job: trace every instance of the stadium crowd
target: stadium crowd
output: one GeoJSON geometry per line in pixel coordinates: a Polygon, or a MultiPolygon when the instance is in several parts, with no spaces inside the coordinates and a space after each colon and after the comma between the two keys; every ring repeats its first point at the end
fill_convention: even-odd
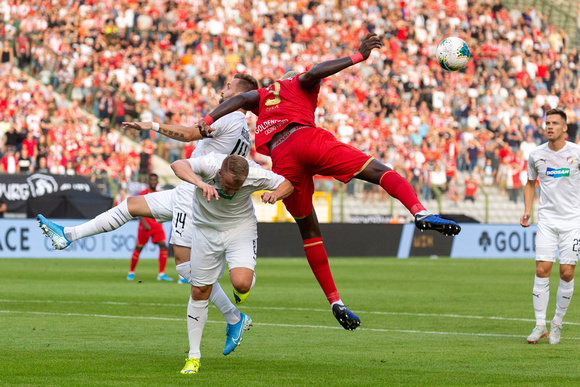
{"type": "MultiPolygon", "coordinates": [[[[155,152],[170,161],[187,156],[194,148],[146,131],[122,133],[144,145],[141,154],[123,144],[119,123],[125,120],[158,121],[192,125],[217,105],[224,84],[235,72],[248,72],[266,86],[289,70],[304,70],[324,60],[356,53],[361,38],[369,31],[384,37],[385,46],[366,61],[326,80],[321,86],[317,122],[342,140],[367,152],[408,177],[421,197],[430,198],[440,189],[452,200],[475,200],[478,184],[497,185],[511,200],[520,201],[522,182],[526,182],[526,160],[530,151],[545,140],[542,124],[544,110],[559,106],[568,113],[569,141],[575,141],[580,113],[580,93],[578,85],[579,54],[564,30],[558,29],[533,7],[507,9],[500,2],[419,0],[307,1],[268,2],[257,0],[164,1],[154,0],[61,1],[56,2],[0,1],[0,32],[4,40],[1,57],[0,98],[1,173],[47,169],[52,173],[107,174],[121,184],[150,169],[150,155],[155,152]],[[464,70],[452,73],[441,70],[435,59],[435,47],[443,37],[452,35],[462,37],[472,49],[472,59],[464,70]],[[41,83],[32,89],[9,72],[15,64],[41,83]],[[54,92],[65,95],[70,102],[55,103],[54,92]],[[95,115],[99,123],[90,122],[83,109],[95,115]],[[89,130],[95,123],[100,129],[95,135],[89,130]]],[[[270,160],[252,151],[250,157],[267,167],[270,160]]],[[[250,128],[255,128],[255,117],[249,113],[250,128]]],[[[369,200],[375,188],[368,187],[369,200]]]]}

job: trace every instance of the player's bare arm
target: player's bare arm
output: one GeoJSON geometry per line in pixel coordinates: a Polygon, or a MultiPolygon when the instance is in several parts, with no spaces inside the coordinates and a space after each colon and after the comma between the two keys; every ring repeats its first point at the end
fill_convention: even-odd
{"type": "Polygon", "coordinates": [[[530,227],[531,211],[533,202],[535,195],[535,181],[529,179],[524,187],[524,202],[525,206],[524,213],[520,220],[521,227],[530,227]]]}
{"type": "Polygon", "coordinates": [[[282,200],[291,195],[294,189],[293,185],[289,181],[285,179],[274,191],[268,192],[263,193],[261,197],[263,203],[275,204],[278,200],[282,200]]]}
{"type": "MultiPolygon", "coordinates": [[[[305,73],[300,75],[299,78],[300,85],[303,89],[308,90],[316,88],[322,79],[337,73],[357,63],[356,55],[327,61],[318,64],[305,73]]],[[[363,39],[359,48],[359,54],[360,61],[368,59],[372,50],[376,48],[380,48],[383,44],[379,37],[375,34],[367,34],[367,36],[363,39]]]]}
{"type": "MultiPolygon", "coordinates": [[[[254,90],[237,95],[223,102],[211,112],[201,121],[197,125],[198,129],[202,134],[210,129],[211,123],[228,114],[241,109],[248,111],[256,109],[259,105],[260,97],[258,92],[254,90]]],[[[212,137],[209,131],[207,137],[212,137]]]]}
{"type": "Polygon", "coordinates": [[[191,168],[191,166],[187,160],[178,160],[171,164],[171,167],[177,177],[183,180],[195,185],[203,191],[203,197],[209,202],[213,196],[217,200],[219,200],[219,195],[214,187],[202,181],[202,180],[199,176],[195,174],[191,168]]]}
{"type": "MultiPolygon", "coordinates": [[[[158,123],[159,127],[157,131],[161,134],[173,139],[184,142],[196,141],[201,139],[204,137],[197,126],[191,126],[177,125],[158,123]]],[[[153,122],[122,122],[122,129],[147,130],[153,130],[153,122]]],[[[210,127],[207,132],[214,131],[210,127]]]]}

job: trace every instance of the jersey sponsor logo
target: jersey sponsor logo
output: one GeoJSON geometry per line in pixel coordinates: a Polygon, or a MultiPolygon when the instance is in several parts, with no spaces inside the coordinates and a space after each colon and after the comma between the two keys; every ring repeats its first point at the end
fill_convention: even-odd
{"type": "Polygon", "coordinates": [[[567,177],[571,176],[570,175],[570,169],[568,168],[561,168],[557,169],[548,167],[546,171],[546,175],[549,176],[556,178],[567,177]]]}
{"type": "Polygon", "coordinates": [[[273,120],[267,120],[261,123],[256,128],[256,129],[255,133],[258,134],[264,131],[266,135],[287,124],[289,119],[279,120],[271,119],[273,120]]]}

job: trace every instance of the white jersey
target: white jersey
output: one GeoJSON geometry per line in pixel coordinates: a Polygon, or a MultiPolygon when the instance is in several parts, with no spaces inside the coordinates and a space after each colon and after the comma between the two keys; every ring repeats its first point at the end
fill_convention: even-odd
{"type": "MultiPolygon", "coordinates": [[[[226,115],[212,123],[211,127],[215,129],[213,138],[205,138],[201,139],[189,158],[192,159],[211,153],[222,154],[237,154],[245,158],[251,146],[250,133],[245,114],[239,111],[235,111],[226,115]]],[[[191,193],[195,186],[187,182],[181,182],[177,188],[181,190],[187,190],[191,193]]],[[[184,191],[183,194],[189,194],[184,191]]]]}
{"type": "Polygon", "coordinates": [[[538,221],[551,225],[570,224],[580,224],[580,146],[570,142],[566,142],[565,146],[557,152],[551,150],[546,142],[539,146],[531,152],[528,161],[528,179],[534,181],[539,178],[540,186],[540,197],[538,215],[538,221]]]}
{"type": "Polygon", "coordinates": [[[255,162],[248,160],[250,168],[248,176],[241,189],[231,195],[224,195],[219,181],[218,172],[227,154],[212,154],[188,160],[194,173],[200,177],[204,182],[213,186],[221,197],[218,201],[213,197],[209,203],[203,196],[203,190],[196,188],[192,216],[194,225],[198,227],[209,227],[221,231],[227,230],[249,221],[257,222],[251,197],[252,192],[263,190],[275,190],[285,179],[271,171],[264,169],[255,162]]]}

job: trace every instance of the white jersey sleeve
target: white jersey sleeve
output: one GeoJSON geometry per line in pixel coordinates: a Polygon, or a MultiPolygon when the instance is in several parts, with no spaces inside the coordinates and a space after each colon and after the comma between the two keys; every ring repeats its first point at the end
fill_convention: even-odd
{"type": "Polygon", "coordinates": [[[527,170],[528,180],[531,180],[536,181],[537,177],[538,177],[538,173],[534,160],[533,152],[531,152],[528,158],[527,166],[527,170]]]}
{"type": "Polygon", "coordinates": [[[214,122],[211,126],[215,131],[213,132],[214,138],[206,138],[199,141],[198,145],[191,155],[191,158],[199,157],[210,153],[231,155],[234,154],[246,157],[247,154],[251,147],[250,133],[245,114],[239,111],[235,111],[222,117],[214,122]]]}

